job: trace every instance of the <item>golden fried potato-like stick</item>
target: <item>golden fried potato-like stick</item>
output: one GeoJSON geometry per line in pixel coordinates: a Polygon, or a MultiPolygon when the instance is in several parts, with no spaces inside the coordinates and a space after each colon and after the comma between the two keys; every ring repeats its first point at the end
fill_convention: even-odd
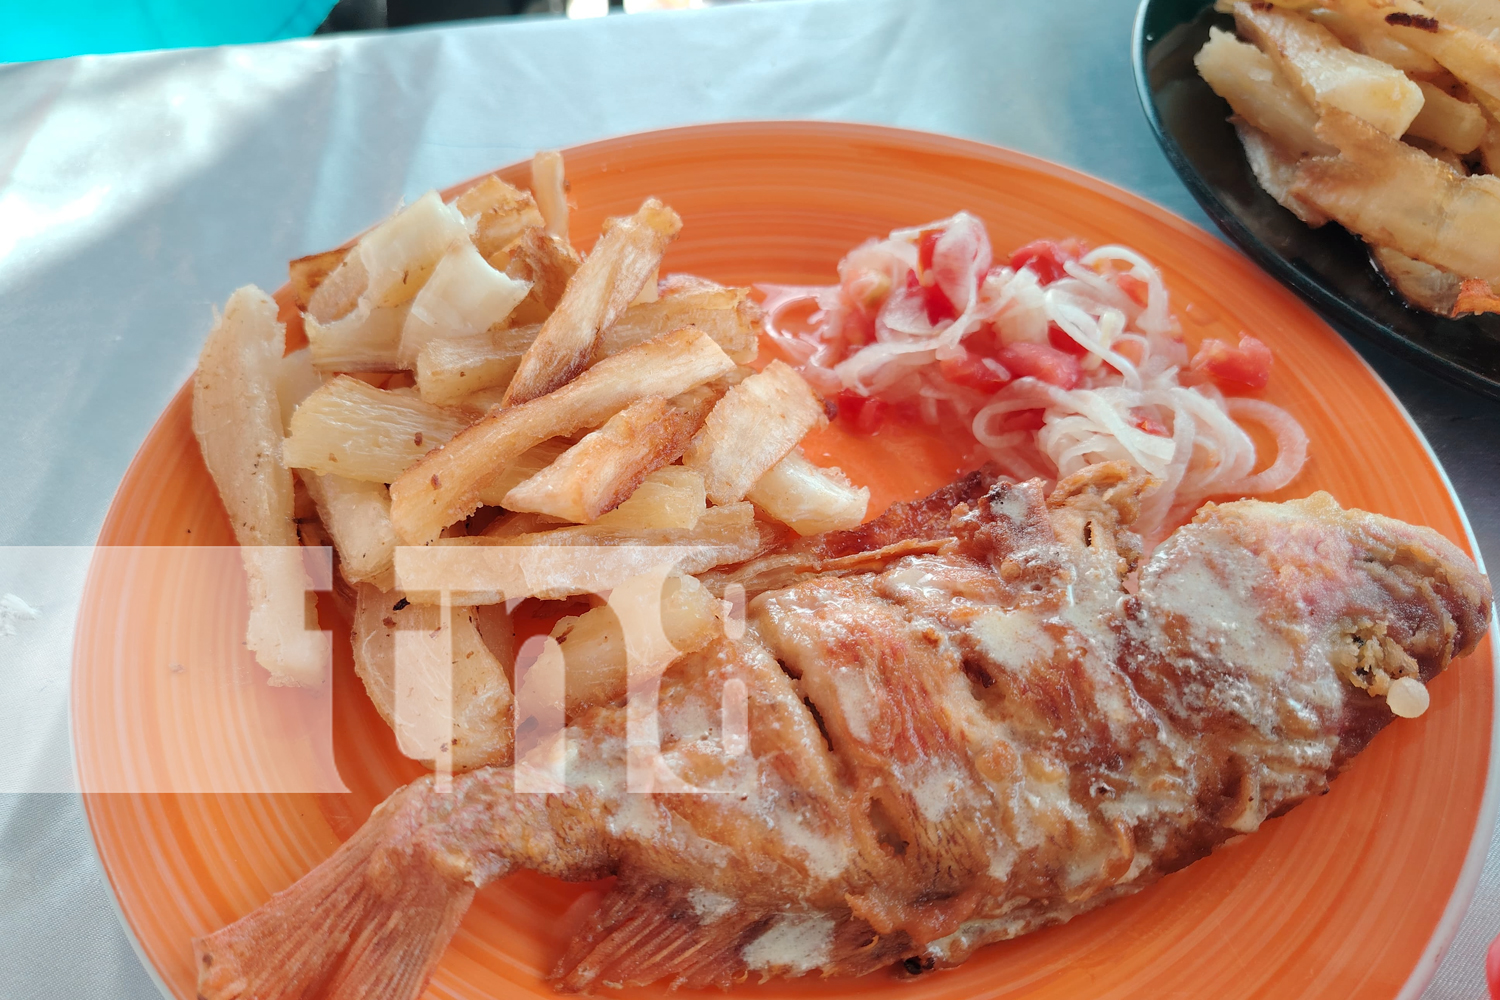
{"type": "Polygon", "coordinates": [[[814,464],[795,448],[758,479],[747,498],[768,514],[803,536],[856,527],[864,521],[871,493],[868,487],[854,487],[840,468],[823,468],[814,464]]]}
{"type": "MultiPolygon", "coordinates": [[[[526,594],[543,599],[556,599],[610,590],[623,580],[661,565],[667,552],[675,550],[677,572],[695,575],[717,567],[743,562],[770,551],[785,540],[787,533],[782,527],[754,518],[754,505],[746,502],[707,509],[691,529],[623,527],[615,524],[574,525],[522,534],[444,538],[435,543],[438,550],[511,548],[525,565],[526,594]],[[601,556],[601,549],[611,549],[612,556],[601,556]]],[[[463,590],[465,603],[492,604],[505,599],[505,594],[463,590]]],[[[415,602],[436,602],[437,594],[408,587],[408,597],[415,602]]]]}
{"type": "Polygon", "coordinates": [[[763,311],[753,299],[749,288],[724,286],[690,275],[670,275],[659,282],[657,299],[634,304],[600,335],[596,355],[601,357],[613,354],[665,332],[692,324],[707,333],[740,365],[754,360],[758,351],[758,338],[763,322],[763,311]]]}
{"type": "Polygon", "coordinates": [[[1470,88],[1476,98],[1500,103],[1500,44],[1482,34],[1455,21],[1439,16],[1432,8],[1415,0],[1330,0],[1325,5],[1382,31],[1399,42],[1434,59],[1470,88]]]}
{"type": "Polygon", "coordinates": [[[557,307],[571,279],[582,264],[582,259],[574,248],[563,239],[549,234],[543,228],[535,227],[526,230],[503,250],[488,259],[492,265],[503,270],[510,278],[531,283],[531,289],[527,296],[516,308],[511,320],[513,324],[543,323],[557,307]]]}
{"type": "Polygon", "coordinates": [[[480,492],[481,505],[500,507],[505,496],[509,491],[549,466],[560,456],[573,446],[574,442],[569,437],[558,437],[543,442],[527,450],[502,470],[500,474],[487,484],[480,492]]]}
{"type": "Polygon", "coordinates": [[[1410,125],[1407,134],[1432,141],[1460,155],[1468,154],[1478,147],[1486,132],[1486,120],[1483,112],[1477,104],[1457,99],[1445,91],[1425,81],[1417,81],[1425,100],[1421,111],[1410,125]]]}
{"type": "Polygon", "coordinates": [[[540,397],[569,382],[593,361],[597,336],[629,306],[660,261],[666,247],[682,228],[677,214],[654,198],[646,201],[634,216],[609,220],[597,245],[567,285],[560,301],[523,357],[505,395],[505,406],[515,405],[540,397]]]}
{"type": "Polygon", "coordinates": [[[548,233],[569,243],[569,210],[563,158],[558,151],[540,151],[534,155],[531,164],[532,193],[536,201],[548,233]]]}
{"type": "Polygon", "coordinates": [[[511,717],[512,692],[503,665],[481,638],[474,607],[451,607],[449,628],[444,629],[439,606],[413,603],[369,585],[358,586],[352,636],[355,668],[378,712],[395,733],[401,753],[432,766],[445,754],[453,772],[510,762],[513,736],[511,717]]]}
{"type": "Polygon", "coordinates": [[[515,241],[526,229],[544,225],[544,220],[532,195],[515,187],[492,175],[471,187],[452,203],[465,218],[474,220],[475,228],[472,238],[474,245],[481,255],[487,258],[515,241]]]}
{"type": "Polygon", "coordinates": [[[513,311],[531,291],[530,284],[494,269],[469,242],[459,242],[449,248],[411,304],[400,337],[398,360],[402,368],[409,370],[415,367],[422,348],[435,341],[457,341],[482,337],[491,330],[507,325],[513,311]]]}
{"type": "Polygon", "coordinates": [[[1500,178],[1485,176],[1462,177],[1446,165],[1406,143],[1391,139],[1361,120],[1338,111],[1328,111],[1319,124],[1319,134],[1339,147],[1340,156],[1304,160],[1290,194],[1311,204],[1374,245],[1392,247],[1407,256],[1464,276],[1500,282],[1500,242],[1493,237],[1500,229],[1500,178]]]}
{"type": "Polygon", "coordinates": [[[1422,0],[1423,4],[1438,18],[1446,20],[1490,38],[1500,37],[1500,3],[1495,0],[1422,0]]]}
{"type": "Polygon", "coordinates": [[[204,346],[193,381],[192,426],[207,467],[217,487],[242,550],[250,591],[250,613],[245,642],[276,685],[316,686],[323,679],[328,653],[322,634],[305,629],[312,586],[304,568],[294,516],[294,478],[280,459],[283,423],[277,390],[286,335],[275,302],[260,289],[247,285],[232,294],[204,346]]]}
{"type": "MultiPolygon", "coordinates": [[[[565,663],[565,706],[569,717],[590,706],[607,704],[625,696],[627,687],[626,637],[615,608],[606,605],[558,622],[551,633],[558,639],[565,663]]],[[[668,576],[662,587],[660,606],[661,631],[680,654],[695,652],[723,634],[722,604],[692,576],[678,574],[668,576]]]]}
{"type": "Polygon", "coordinates": [[[372,583],[384,590],[391,589],[396,539],[390,519],[390,501],[387,488],[383,483],[363,481],[336,475],[321,475],[305,470],[300,477],[316,506],[317,513],[339,556],[340,569],[345,579],[352,583],[372,583]]]}
{"type": "Polygon", "coordinates": [[[1316,109],[1336,108],[1360,117],[1393,138],[1401,137],[1423,106],[1423,92],[1398,69],[1345,47],[1329,29],[1296,14],[1240,0],[1235,6],[1235,19],[1240,32],[1274,60],[1284,76],[1297,88],[1306,102],[1316,109]]]}
{"type": "MultiPolygon", "coordinates": [[[[597,530],[678,529],[687,530],[695,527],[706,511],[707,500],[701,475],[680,465],[670,465],[652,472],[629,497],[612,510],[593,521],[589,527],[597,530]]],[[[546,515],[527,512],[508,514],[494,521],[480,533],[488,538],[546,531],[571,525],[567,521],[546,515]]]]}
{"type": "Polygon", "coordinates": [[[508,510],[543,513],[577,523],[588,523],[616,507],[636,490],[649,474],[679,458],[717,400],[717,395],[703,386],[671,399],[655,396],[640,399],[610,418],[603,426],[585,436],[554,463],[510,491],[500,504],[508,510]]]}
{"type": "Polygon", "coordinates": [[[1405,45],[1386,34],[1382,28],[1351,17],[1342,11],[1319,8],[1302,13],[1332,32],[1346,47],[1377,59],[1409,74],[1421,76],[1433,76],[1443,72],[1441,65],[1434,59],[1405,45]]]}
{"type": "Polygon", "coordinates": [[[298,310],[305,311],[315,290],[341,264],[352,248],[346,247],[301,257],[288,263],[289,285],[292,291],[292,302],[298,310]]]}
{"type": "MultiPolygon", "coordinates": [[[[661,297],[655,302],[630,306],[600,337],[595,351],[596,359],[612,356],[655,337],[692,325],[711,337],[732,359],[742,364],[755,358],[763,314],[747,288],[728,288],[691,276],[673,275],[661,281],[661,297]]],[[[481,410],[503,401],[503,391],[514,375],[521,358],[540,330],[540,324],[513,325],[479,338],[429,345],[417,359],[417,383],[423,399],[440,405],[469,404],[474,393],[501,390],[482,401],[481,410]]],[[[530,300],[529,296],[510,317],[515,324],[530,300]]]]}
{"type": "Polygon", "coordinates": [[[392,484],[392,515],[400,541],[417,546],[435,540],[444,528],[478,509],[483,489],[523,452],[552,437],[567,436],[602,423],[637,399],[652,395],[673,396],[732,371],[735,363],[707,336],[692,328],[684,328],[602,361],[554,392],[519,405],[497,410],[455,437],[451,442],[413,466],[392,484]]]}
{"type": "Polygon", "coordinates": [[[475,337],[450,340],[442,339],[428,342],[418,354],[416,362],[416,383],[422,399],[436,405],[456,405],[478,391],[506,386],[515,373],[521,358],[540,330],[539,323],[522,326],[507,326],[475,337]]]}
{"type": "Polygon", "coordinates": [[[473,423],[474,416],[466,411],[435,406],[423,401],[409,390],[387,390],[373,387],[358,379],[341,374],[308,396],[292,415],[289,432],[280,451],[287,466],[378,483],[391,483],[416,461],[473,423]]]}
{"type": "Polygon", "coordinates": [[[731,388],[715,406],[683,457],[683,464],[703,474],[708,496],[715,504],[724,505],[742,501],[759,479],[772,467],[784,458],[810,430],[827,424],[827,415],[822,404],[798,372],[778,360],[731,388]]]}
{"type": "Polygon", "coordinates": [[[1232,120],[1252,171],[1261,187],[1279,203],[1308,225],[1315,228],[1327,222],[1329,218],[1316,209],[1291,196],[1290,189],[1296,180],[1299,160],[1286,152],[1267,135],[1237,116],[1232,120]]]}
{"type": "Polygon", "coordinates": [[[1335,149],[1316,134],[1317,115],[1296,90],[1283,76],[1270,57],[1255,47],[1218,28],[1210,28],[1210,38],[1193,58],[1199,73],[1215,92],[1229,103],[1235,114],[1268,136],[1294,159],[1309,154],[1331,154],[1335,149]]]}

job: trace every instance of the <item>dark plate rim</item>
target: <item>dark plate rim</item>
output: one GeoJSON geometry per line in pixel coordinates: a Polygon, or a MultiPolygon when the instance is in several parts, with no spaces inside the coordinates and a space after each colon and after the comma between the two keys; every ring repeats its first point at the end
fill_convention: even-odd
{"type": "Polygon", "coordinates": [[[1500,380],[1489,378],[1429,349],[1372,318],[1327,287],[1303,274],[1258,238],[1214,192],[1197,171],[1161,119],[1146,67],[1146,16],[1160,0],[1140,0],[1132,31],[1132,64],[1138,99],[1154,137],[1173,169],[1203,210],[1243,253],[1334,321],[1335,328],[1347,337],[1347,330],[1355,331],[1440,376],[1490,398],[1500,399],[1500,380]]]}

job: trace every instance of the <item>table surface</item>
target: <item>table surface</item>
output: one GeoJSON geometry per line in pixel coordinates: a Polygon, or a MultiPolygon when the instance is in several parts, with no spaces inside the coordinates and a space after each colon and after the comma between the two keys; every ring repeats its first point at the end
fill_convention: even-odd
{"type": "MultiPolygon", "coordinates": [[[[0,759],[0,908],[0,995],[146,1000],[159,994],[120,923],[71,782],[66,692],[72,619],[86,558],[117,483],[157,415],[190,372],[214,307],[245,282],[278,287],[288,259],[338,244],[410,198],[546,149],[649,128],[728,119],[808,118],[882,123],[973,138],[1052,159],[1109,180],[1212,229],[1157,149],[1135,97],[1130,68],[1131,4],[1124,0],[782,0],[776,3],[582,21],[518,20],[228,48],[83,58],[0,68],[0,370],[15,374],[1,397],[0,594],[16,593],[41,610],[39,619],[0,625],[0,759]]],[[[1367,343],[1354,341],[1421,425],[1464,502],[1484,553],[1500,559],[1500,405],[1425,375],[1367,343]]],[[[1475,900],[1426,997],[1441,1000],[1481,997],[1483,948],[1500,927],[1500,852],[1492,847],[1475,900]]]]}

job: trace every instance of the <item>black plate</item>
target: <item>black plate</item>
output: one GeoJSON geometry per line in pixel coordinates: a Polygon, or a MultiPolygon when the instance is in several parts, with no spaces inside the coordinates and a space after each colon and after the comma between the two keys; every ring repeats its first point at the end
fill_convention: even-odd
{"type": "Polygon", "coordinates": [[[1142,0],[1135,27],[1134,66],[1139,95],[1151,127],[1175,170],[1204,210],[1242,250],[1340,326],[1377,340],[1437,374],[1500,400],[1500,315],[1447,319],[1407,307],[1377,273],[1362,242],[1336,224],[1310,229],[1262,190],[1255,181],[1228,117],[1232,110],[1199,76],[1191,60],[1207,39],[1210,25],[1233,31],[1233,18],[1213,12],[1211,0],[1142,0]]]}

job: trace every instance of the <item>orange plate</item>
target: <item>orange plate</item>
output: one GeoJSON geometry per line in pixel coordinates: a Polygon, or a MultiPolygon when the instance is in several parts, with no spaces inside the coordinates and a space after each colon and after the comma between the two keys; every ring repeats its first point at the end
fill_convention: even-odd
{"type": "MultiPolygon", "coordinates": [[[[984,218],[999,253],[1039,237],[1072,235],[1133,246],[1161,267],[1190,340],[1252,331],[1272,346],[1278,362],[1266,397],[1290,409],[1311,435],[1311,460],[1286,497],[1326,488],[1341,502],[1432,526],[1471,551],[1461,511],[1419,434],[1379,380],[1347,345],[1289,293],[1224,244],[1138,197],[1043,161],[975,143],[870,126],[772,123],[712,125],[607,140],[568,153],[574,232],[585,242],[606,216],[632,212],[647,195],[658,195],[679,210],[686,224],[664,267],[741,285],[757,281],[827,283],[841,254],[868,237],[969,209],[984,218]]],[[[1306,998],[1414,996],[1426,982],[1473,889],[1487,840],[1494,678],[1489,642],[1433,683],[1430,713],[1385,731],[1326,795],[1266,824],[1262,831],[1140,894],[1058,927],[988,948],[960,969],[899,985],[881,973],[857,980],[774,982],[735,990],[759,996],[1043,997],[1294,996],[1306,998]]],[[[416,774],[360,691],[345,640],[337,640],[333,686],[334,751],[349,794],[84,794],[93,835],[124,916],[148,962],[176,997],[195,996],[190,939],[239,917],[327,857],[383,797],[416,774]]],[[[131,642],[147,642],[151,615],[120,614],[127,597],[165,620],[183,595],[153,590],[150,580],[100,579],[97,562],[76,629],[74,725],[78,768],[85,790],[102,788],[140,753],[142,719],[157,710],[167,672],[136,666],[131,642]]],[[[551,995],[541,978],[564,948],[572,903],[589,890],[523,873],[482,890],[437,972],[428,996],[473,998],[551,995]]],[[[129,469],[101,533],[101,545],[231,545],[234,538],[190,434],[187,391],[171,403],[129,469]]],[[[877,506],[935,488],[955,472],[949,450],[918,431],[852,440],[830,430],[815,449],[875,488],[877,506]]],[[[524,184],[524,166],[499,173],[524,184]]]]}

